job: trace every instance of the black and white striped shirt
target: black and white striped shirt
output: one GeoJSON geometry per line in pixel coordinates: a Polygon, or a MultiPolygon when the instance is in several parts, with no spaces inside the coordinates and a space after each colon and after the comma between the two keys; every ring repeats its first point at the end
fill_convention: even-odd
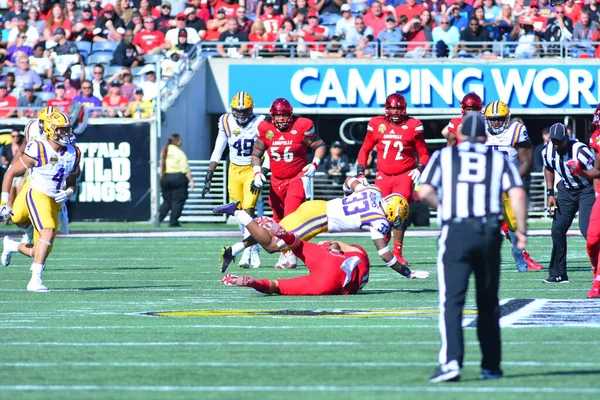
{"type": "Polygon", "coordinates": [[[437,189],[439,198],[438,213],[438,221],[442,223],[458,219],[492,217],[499,217],[503,210],[502,193],[513,187],[522,186],[522,181],[517,168],[505,158],[503,154],[483,144],[464,142],[455,147],[446,147],[434,153],[428,163],[421,177],[421,183],[430,185],[437,189]]]}
{"type": "Polygon", "coordinates": [[[544,167],[552,171],[556,171],[563,181],[566,189],[573,190],[581,189],[592,185],[592,181],[586,179],[580,176],[573,176],[566,164],[569,160],[576,159],[580,162],[582,170],[589,170],[593,168],[595,157],[594,152],[584,143],[574,140],[569,140],[566,149],[562,154],[558,153],[551,142],[547,143],[542,151],[542,156],[544,167]]]}

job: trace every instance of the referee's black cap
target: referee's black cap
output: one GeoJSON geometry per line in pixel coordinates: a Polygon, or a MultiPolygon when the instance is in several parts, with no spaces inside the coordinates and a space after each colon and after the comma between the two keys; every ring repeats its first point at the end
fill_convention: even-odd
{"type": "Polygon", "coordinates": [[[471,142],[475,142],[477,137],[486,137],[486,124],[484,116],[480,113],[476,112],[471,112],[464,117],[461,124],[462,126],[461,130],[461,134],[468,137],[471,142]]]}
{"type": "Polygon", "coordinates": [[[550,128],[550,139],[555,139],[561,141],[566,140],[569,136],[567,130],[567,128],[564,124],[560,123],[554,123],[550,128]]]}

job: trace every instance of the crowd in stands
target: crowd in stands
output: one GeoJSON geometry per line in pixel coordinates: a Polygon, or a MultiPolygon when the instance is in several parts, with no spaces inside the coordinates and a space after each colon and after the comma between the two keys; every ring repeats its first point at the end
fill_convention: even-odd
{"type": "Polygon", "coordinates": [[[149,115],[145,107],[151,104],[160,91],[154,64],[160,62],[162,78],[168,78],[178,71],[183,59],[201,43],[201,55],[232,58],[301,56],[334,58],[347,57],[495,57],[499,55],[521,58],[548,56],[599,57],[600,0],[567,0],[564,4],[552,6],[548,0],[346,0],[202,0],[176,0],[160,2],[155,0],[0,0],[7,9],[0,18],[3,26],[0,48],[0,117],[30,117],[36,113],[23,108],[51,105],[67,110],[75,103],[92,108],[92,116],[131,117],[137,118],[149,115]]]}

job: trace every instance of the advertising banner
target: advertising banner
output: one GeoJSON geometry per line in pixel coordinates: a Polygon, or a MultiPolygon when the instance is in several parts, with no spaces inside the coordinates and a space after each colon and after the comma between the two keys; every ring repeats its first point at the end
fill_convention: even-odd
{"type": "Polygon", "coordinates": [[[548,63],[532,64],[485,64],[474,66],[470,64],[370,64],[366,65],[346,64],[233,64],[229,65],[229,99],[238,91],[247,91],[252,95],[257,109],[266,110],[276,97],[286,97],[295,108],[311,113],[326,114],[377,113],[384,104],[387,95],[396,92],[403,94],[412,113],[454,113],[464,95],[469,92],[475,92],[481,96],[486,104],[496,100],[505,101],[513,112],[525,114],[556,112],[579,114],[588,113],[598,104],[600,96],[600,66],[588,64],[554,65],[548,63]]]}

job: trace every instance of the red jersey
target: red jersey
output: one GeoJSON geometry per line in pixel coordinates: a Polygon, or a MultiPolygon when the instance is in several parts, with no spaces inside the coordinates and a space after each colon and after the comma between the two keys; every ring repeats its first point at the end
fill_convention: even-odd
{"type": "Polygon", "coordinates": [[[260,18],[264,25],[267,33],[277,33],[285,20],[284,16],[280,15],[271,15],[263,14],[260,18]]]}
{"type": "Polygon", "coordinates": [[[148,54],[152,50],[157,47],[161,46],[165,41],[165,36],[163,32],[156,30],[151,32],[146,30],[143,30],[137,33],[132,43],[140,47],[144,54],[148,54]]]}
{"type": "Polygon", "coordinates": [[[67,98],[61,99],[54,98],[47,101],[47,106],[50,107],[54,107],[61,111],[62,111],[68,114],[72,100],[67,98]]]}
{"type": "MultiPolygon", "coordinates": [[[[343,254],[347,258],[356,256],[361,259],[359,263],[355,265],[354,269],[351,272],[351,280],[343,287],[342,294],[345,295],[351,294],[355,294],[365,286],[368,282],[370,265],[368,257],[363,254],[359,252],[348,252],[343,254]]],[[[357,247],[357,245],[351,245],[357,247]]]]}
{"type": "MultiPolygon", "coordinates": [[[[11,95],[7,95],[7,96],[1,99],[0,100],[0,109],[5,108],[16,108],[18,103],[18,102],[17,98],[11,95]]],[[[0,110],[0,117],[4,117],[13,112],[15,111],[13,110],[0,110]]]]}
{"type": "Polygon", "coordinates": [[[448,125],[448,131],[454,135],[455,135],[456,139],[456,145],[457,145],[461,142],[461,138],[459,134],[458,135],[459,128],[462,122],[462,117],[456,117],[451,119],[448,125]]]}
{"type": "Polygon", "coordinates": [[[425,7],[421,4],[415,4],[411,7],[406,4],[401,4],[395,8],[396,15],[400,16],[401,15],[406,15],[408,21],[409,21],[415,16],[419,16],[419,18],[421,14],[425,9],[425,7]]]}
{"type": "Polygon", "coordinates": [[[217,11],[223,9],[225,12],[225,18],[228,19],[232,17],[236,17],[237,15],[237,10],[240,6],[237,4],[229,4],[223,1],[217,0],[213,7],[213,18],[217,19],[217,11]]]}
{"type": "MultiPolygon", "coordinates": [[[[589,147],[595,151],[596,153],[596,157],[600,156],[600,129],[597,129],[592,135],[589,140],[589,147]]],[[[596,192],[600,192],[600,180],[598,180],[598,182],[596,186],[596,192]]]]}
{"type": "Polygon", "coordinates": [[[308,163],[306,159],[307,147],[304,141],[306,137],[315,137],[316,134],[313,123],[310,119],[302,117],[295,117],[295,120],[289,130],[285,132],[280,132],[271,121],[264,120],[259,124],[257,137],[268,147],[266,151],[270,159],[270,165],[273,177],[279,179],[288,179],[299,175],[308,163]]]}
{"type": "Polygon", "coordinates": [[[387,175],[397,175],[405,173],[413,169],[418,165],[416,163],[415,152],[419,155],[419,164],[425,165],[428,162],[429,158],[423,134],[424,129],[420,120],[410,117],[401,125],[395,125],[388,122],[383,115],[371,118],[367,127],[367,134],[358,155],[358,164],[365,166],[370,152],[375,147],[378,153],[377,166],[379,171],[387,175]]]}

